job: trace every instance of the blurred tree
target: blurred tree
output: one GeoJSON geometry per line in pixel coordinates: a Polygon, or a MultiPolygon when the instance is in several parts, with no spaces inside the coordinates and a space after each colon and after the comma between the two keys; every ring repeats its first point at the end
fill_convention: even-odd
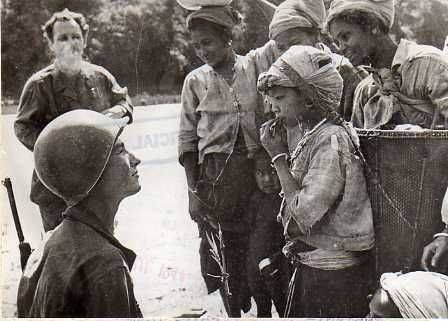
{"type": "Polygon", "coordinates": [[[46,48],[39,25],[35,24],[37,20],[43,22],[50,15],[38,0],[30,2],[25,0],[7,1],[2,1],[2,7],[1,18],[2,22],[1,35],[1,60],[2,70],[1,87],[3,95],[7,95],[18,96],[27,78],[39,68],[44,66],[50,60],[44,55],[42,55],[46,48]],[[36,12],[32,16],[30,12],[36,12]]]}
{"type": "MultiPolygon", "coordinates": [[[[174,0],[1,0],[1,20],[2,70],[1,87],[3,96],[7,96],[17,98],[26,80],[34,72],[43,67],[51,61],[40,28],[53,12],[66,8],[83,13],[88,20],[90,31],[86,54],[92,62],[103,66],[112,72],[121,84],[128,86],[132,95],[145,91],[151,93],[178,93],[186,74],[201,64],[190,45],[185,23],[188,12],[180,7],[174,0]]],[[[396,0],[396,22],[392,30],[396,40],[405,37],[423,44],[430,44],[442,48],[444,39],[448,33],[448,0],[396,0]]],[[[257,0],[234,0],[233,5],[241,14],[244,22],[235,35],[233,44],[237,53],[244,54],[251,49],[261,46],[268,40],[268,19],[257,4],[257,0]]],[[[277,5],[283,0],[270,0],[277,5]]],[[[325,0],[327,6],[330,0],[325,0]]]]}
{"type": "Polygon", "coordinates": [[[105,5],[93,23],[92,36],[94,40],[89,53],[92,61],[106,68],[119,79],[119,82],[128,86],[133,94],[138,93],[143,89],[153,89],[161,78],[170,58],[169,51],[172,37],[171,10],[170,1],[164,1],[160,3],[153,1],[114,1],[105,5]]]}
{"type": "Polygon", "coordinates": [[[268,36],[270,19],[268,20],[261,8],[257,4],[258,0],[238,0],[236,3],[243,17],[243,34],[241,37],[241,41],[237,45],[237,52],[244,54],[251,49],[257,48],[262,46],[269,40],[268,36]]]}
{"type": "Polygon", "coordinates": [[[433,45],[441,49],[443,48],[444,41],[448,33],[448,0],[428,0],[424,1],[410,0],[396,0],[396,23],[401,29],[407,39],[413,40],[421,44],[433,45]]]}

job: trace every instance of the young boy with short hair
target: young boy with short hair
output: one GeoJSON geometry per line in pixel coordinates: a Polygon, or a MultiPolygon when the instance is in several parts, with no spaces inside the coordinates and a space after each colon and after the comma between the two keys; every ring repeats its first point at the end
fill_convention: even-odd
{"type": "Polygon", "coordinates": [[[263,150],[257,152],[254,159],[255,177],[258,189],[253,193],[250,204],[249,213],[251,219],[249,240],[248,271],[249,286],[257,306],[257,317],[271,317],[272,301],[273,301],[279,316],[283,316],[286,300],[286,292],[289,274],[287,260],[282,253],[282,248],[284,244],[284,239],[282,230],[282,226],[277,220],[277,216],[281,203],[281,199],[279,195],[280,189],[280,183],[274,168],[271,165],[269,155],[263,150]]]}

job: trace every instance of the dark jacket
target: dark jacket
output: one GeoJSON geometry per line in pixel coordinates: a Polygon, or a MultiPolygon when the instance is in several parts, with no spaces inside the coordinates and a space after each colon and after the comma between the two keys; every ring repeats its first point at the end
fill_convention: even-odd
{"type": "Polygon", "coordinates": [[[363,251],[371,249],[374,244],[374,235],[372,211],[361,161],[355,154],[353,145],[346,131],[341,126],[329,123],[325,123],[311,135],[292,163],[291,172],[300,187],[294,195],[289,199],[283,212],[283,224],[290,240],[297,239],[312,247],[326,250],[363,251]]]}
{"type": "Polygon", "coordinates": [[[19,284],[17,305],[19,317],[59,318],[116,317],[124,317],[129,318],[142,317],[134,296],[130,271],[136,256],[132,251],[124,247],[109,233],[105,231],[95,214],[85,209],[71,208],[66,212],[64,221],[53,232],[42,248],[35,250],[30,257],[19,284]]]}
{"type": "Polygon", "coordinates": [[[266,194],[256,189],[251,199],[249,213],[251,221],[250,228],[250,236],[249,249],[250,255],[256,264],[258,269],[258,264],[261,260],[272,256],[273,254],[280,253],[285,243],[282,226],[277,220],[277,215],[280,209],[281,199],[278,194],[266,194]]]}
{"type": "Polygon", "coordinates": [[[132,119],[133,106],[125,88],[120,87],[113,76],[106,69],[84,61],[80,72],[75,79],[69,79],[63,74],[57,71],[53,64],[34,74],[26,83],[21,95],[14,127],[17,138],[29,149],[33,150],[36,139],[45,126],[56,117],[68,111],[79,109],[87,109],[101,112],[116,105],[121,105],[127,111],[127,115],[132,119]]]}

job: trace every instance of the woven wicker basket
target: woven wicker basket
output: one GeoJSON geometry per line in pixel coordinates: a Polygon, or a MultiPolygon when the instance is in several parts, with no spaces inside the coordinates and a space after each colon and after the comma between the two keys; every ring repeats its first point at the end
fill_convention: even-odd
{"type": "Polygon", "coordinates": [[[448,131],[433,131],[417,132],[374,130],[359,130],[362,151],[367,161],[367,167],[368,188],[373,210],[376,236],[376,276],[379,277],[381,273],[392,271],[407,271],[420,269],[420,263],[423,247],[431,241],[433,234],[442,231],[441,210],[442,202],[448,183],[448,131]]]}

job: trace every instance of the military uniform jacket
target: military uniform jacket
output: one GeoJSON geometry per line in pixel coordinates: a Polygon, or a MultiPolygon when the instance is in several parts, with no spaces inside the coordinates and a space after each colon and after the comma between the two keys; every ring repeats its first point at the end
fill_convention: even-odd
{"type": "Polygon", "coordinates": [[[51,234],[43,247],[34,251],[30,257],[19,284],[17,305],[19,317],[58,318],[79,318],[120,317],[131,318],[142,317],[134,296],[130,270],[136,257],[134,253],[120,244],[117,239],[104,229],[95,214],[78,206],[66,211],[64,221],[51,234]]]}
{"type": "Polygon", "coordinates": [[[51,65],[34,74],[25,85],[20,98],[17,116],[14,126],[16,136],[28,149],[33,150],[36,139],[45,126],[56,117],[66,112],[77,109],[87,109],[101,112],[116,105],[121,105],[127,111],[127,115],[132,119],[133,106],[125,88],[120,87],[113,76],[105,68],[83,61],[80,73],[73,77],[69,78],[51,65]]]}

